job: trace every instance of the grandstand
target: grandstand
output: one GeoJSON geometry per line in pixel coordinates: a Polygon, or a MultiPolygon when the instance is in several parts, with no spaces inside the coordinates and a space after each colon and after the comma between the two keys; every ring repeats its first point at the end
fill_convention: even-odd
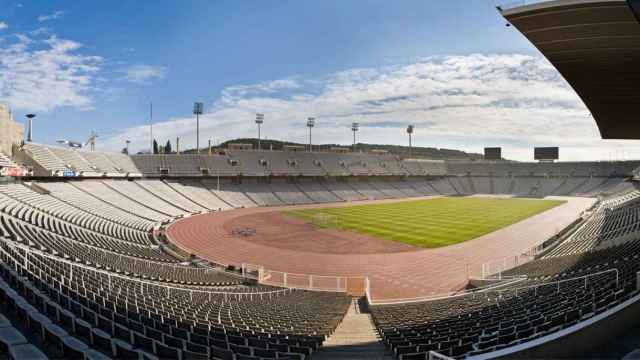
{"type": "MultiPolygon", "coordinates": [[[[318,352],[343,320],[346,325],[352,309],[346,277],[336,287],[317,275],[314,286],[333,290],[316,293],[312,280],[297,279],[292,274],[283,284],[280,273],[271,270],[254,277],[227,269],[228,262],[210,262],[175,244],[165,233],[166,226],[180,219],[206,213],[225,215],[243,208],[306,205],[474,194],[523,197],[570,196],[597,197],[599,204],[583,217],[566,238],[546,245],[532,262],[487,272],[486,276],[514,279],[506,284],[502,280],[488,290],[476,290],[437,300],[417,298],[406,305],[370,297],[371,315],[387,349],[379,352],[402,359],[424,359],[431,350],[452,358],[532,350],[528,343],[583,326],[585,322],[625,306],[636,297],[634,254],[629,252],[629,266],[612,259],[624,249],[634,249],[640,226],[637,201],[639,192],[629,179],[640,162],[522,163],[406,160],[387,155],[234,150],[223,154],[201,155],[127,155],[78,151],[31,143],[16,148],[15,162],[30,168],[36,178],[0,184],[3,273],[4,311],[7,324],[22,337],[11,349],[62,358],[82,353],[91,358],[146,355],[175,358],[255,359],[304,358],[318,352]],[[572,305],[546,306],[561,296],[572,305]],[[513,316],[523,309],[529,309],[526,315],[513,316]],[[611,281],[615,268],[618,272],[616,282],[611,281]],[[573,284],[586,279],[586,287],[573,284]],[[295,304],[295,314],[288,311],[295,304]]],[[[378,293],[375,289],[360,289],[360,295],[378,293]]]]}
{"type": "MultiPolygon", "coordinates": [[[[204,154],[122,154],[88,151],[2,138],[0,155],[0,355],[13,359],[121,359],[232,360],[387,359],[412,360],[445,359],[621,357],[632,349],[614,345],[630,329],[636,329],[640,306],[640,161],[531,162],[402,158],[385,152],[313,151],[269,151],[235,148],[204,154]],[[548,197],[566,204],[459,244],[429,250],[338,229],[339,215],[317,215],[308,223],[301,219],[277,217],[282,210],[392,203],[444,197],[521,197],[525,203],[548,197]]],[[[640,138],[634,118],[638,102],[637,75],[640,6],[636,0],[558,0],[499,7],[500,13],[551,61],[592,111],[603,138],[640,138]]],[[[467,226],[471,220],[446,213],[437,215],[467,226]]],[[[11,129],[10,139],[24,137],[20,126],[11,129]]],[[[2,127],[9,111],[1,106],[2,127]]],[[[384,231],[386,218],[378,218],[384,231]]]]}

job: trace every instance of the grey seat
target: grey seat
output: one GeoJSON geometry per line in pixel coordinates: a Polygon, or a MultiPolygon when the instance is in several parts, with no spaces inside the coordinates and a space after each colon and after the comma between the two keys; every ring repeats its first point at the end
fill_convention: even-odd
{"type": "Polygon", "coordinates": [[[22,344],[26,344],[27,342],[26,338],[16,329],[12,327],[5,327],[0,329],[0,353],[5,354],[9,353],[10,349],[14,346],[22,344]]]}
{"type": "Polygon", "coordinates": [[[51,320],[49,318],[38,312],[33,312],[28,314],[28,328],[35,333],[36,333],[39,338],[42,339],[44,338],[43,331],[45,324],[51,324],[51,320]]]}
{"type": "Polygon", "coordinates": [[[38,360],[45,360],[49,358],[37,348],[31,344],[19,344],[21,345],[12,346],[9,350],[9,355],[11,359],[17,360],[21,359],[38,360]]]}
{"type": "Polygon", "coordinates": [[[65,336],[67,337],[62,338],[62,348],[64,357],[69,358],[83,358],[85,352],[89,350],[89,346],[79,340],[75,338],[70,336],[65,336]]]}
{"type": "Polygon", "coordinates": [[[90,349],[86,351],[85,352],[85,359],[88,360],[108,360],[112,358],[96,350],[90,349]]]}
{"type": "Polygon", "coordinates": [[[11,323],[4,315],[0,314],[0,328],[9,327],[13,326],[12,325],[11,323]]]}

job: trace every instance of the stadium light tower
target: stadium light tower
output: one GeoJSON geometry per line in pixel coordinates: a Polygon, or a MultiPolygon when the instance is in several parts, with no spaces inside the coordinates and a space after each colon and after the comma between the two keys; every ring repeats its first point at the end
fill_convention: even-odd
{"type": "Polygon", "coordinates": [[[194,104],[193,113],[196,117],[197,122],[196,127],[197,127],[196,132],[196,152],[198,155],[200,150],[199,143],[199,115],[203,115],[203,103],[199,102],[195,102],[194,104]]]}
{"type": "Polygon", "coordinates": [[[263,124],[264,120],[264,114],[258,113],[256,114],[255,123],[257,124],[258,128],[258,150],[261,150],[261,125],[263,124]]]}
{"type": "Polygon", "coordinates": [[[27,140],[28,142],[32,142],[32,123],[33,119],[37,116],[34,114],[27,114],[26,116],[28,120],[28,136],[27,140]]]}
{"type": "Polygon", "coordinates": [[[414,125],[409,125],[406,130],[407,133],[409,137],[409,155],[411,158],[412,154],[412,135],[414,131],[414,125]]]}
{"type": "Polygon", "coordinates": [[[307,119],[307,123],[306,125],[309,129],[309,152],[312,152],[312,129],[315,125],[315,119],[314,117],[310,117],[307,119]]]}
{"type": "Polygon", "coordinates": [[[359,129],[359,123],[355,122],[353,123],[352,124],[351,129],[353,133],[353,150],[355,153],[356,143],[356,133],[359,129]]]}

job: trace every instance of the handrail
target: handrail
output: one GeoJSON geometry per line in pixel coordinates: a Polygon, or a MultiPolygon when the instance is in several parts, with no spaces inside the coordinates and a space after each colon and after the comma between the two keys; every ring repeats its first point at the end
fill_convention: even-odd
{"type": "Polygon", "coordinates": [[[402,298],[394,299],[376,300],[371,297],[370,294],[366,297],[370,305],[387,305],[404,304],[420,302],[425,302],[470,295],[491,290],[491,289],[510,285],[527,279],[526,277],[517,277],[505,282],[501,282],[497,284],[492,284],[487,286],[469,290],[455,291],[444,293],[411,298],[402,298]]]}
{"type": "MultiPolygon", "coordinates": [[[[24,245],[15,243],[11,241],[7,242],[7,239],[0,237],[0,240],[10,248],[18,248],[24,250],[27,254],[34,254],[40,256],[69,265],[71,268],[69,279],[73,279],[73,267],[79,268],[108,276],[108,288],[111,289],[112,278],[119,278],[138,283],[144,284],[148,287],[153,286],[166,289],[168,295],[172,291],[183,291],[188,293],[192,299],[194,293],[200,293],[209,295],[216,294],[224,295],[225,300],[229,297],[234,297],[239,299],[248,298],[252,300],[254,295],[261,298],[265,295],[270,296],[291,293],[291,289],[283,289],[271,291],[255,292],[234,292],[212,291],[193,289],[189,289],[171,286],[149,281],[142,280],[111,272],[94,268],[83,264],[80,264],[45,253],[38,250],[32,249],[24,245]]],[[[17,263],[21,263],[17,259],[0,246],[0,251],[17,263]]],[[[36,267],[38,266],[29,261],[28,256],[24,256],[23,261],[25,265],[29,262],[36,267]]],[[[35,277],[37,275],[32,273],[35,277]]]]}
{"type": "Polygon", "coordinates": [[[615,272],[616,280],[616,285],[620,284],[619,283],[619,272],[617,268],[612,268],[598,272],[577,277],[550,282],[546,282],[527,286],[516,288],[497,290],[490,290],[497,292],[501,295],[503,292],[510,291],[515,291],[515,295],[517,296],[519,289],[520,291],[528,289],[534,288],[534,294],[537,295],[537,289],[542,286],[548,286],[546,285],[556,284],[558,291],[560,290],[560,284],[566,282],[574,281],[580,279],[584,279],[586,289],[588,282],[588,278],[591,277],[611,272],[615,272]]]}
{"type": "MultiPolygon", "coordinates": [[[[384,300],[377,301],[368,296],[367,299],[370,305],[388,305],[401,304],[432,301],[479,294],[484,293],[486,294],[494,292],[501,296],[506,292],[515,292],[516,296],[519,291],[534,288],[534,292],[537,296],[537,289],[543,286],[556,285],[559,292],[561,283],[573,281],[580,279],[584,279],[585,285],[585,289],[588,284],[588,278],[610,272],[614,272],[616,277],[615,282],[619,285],[619,272],[617,268],[612,268],[606,270],[577,277],[548,282],[544,282],[532,285],[517,288],[495,289],[510,285],[527,279],[526,277],[518,278],[506,283],[500,283],[483,288],[460,292],[453,292],[424,297],[384,300]]],[[[640,289],[640,271],[638,280],[640,289]]]]}

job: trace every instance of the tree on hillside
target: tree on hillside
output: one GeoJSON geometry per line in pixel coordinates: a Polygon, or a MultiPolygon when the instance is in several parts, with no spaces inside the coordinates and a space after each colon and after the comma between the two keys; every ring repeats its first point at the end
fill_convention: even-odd
{"type": "Polygon", "coordinates": [[[158,154],[159,152],[158,144],[156,140],[154,138],[153,143],[153,154],[158,154]]]}
{"type": "Polygon", "coordinates": [[[168,140],[164,148],[164,153],[170,154],[172,152],[172,148],[170,140],[168,140]]]}

